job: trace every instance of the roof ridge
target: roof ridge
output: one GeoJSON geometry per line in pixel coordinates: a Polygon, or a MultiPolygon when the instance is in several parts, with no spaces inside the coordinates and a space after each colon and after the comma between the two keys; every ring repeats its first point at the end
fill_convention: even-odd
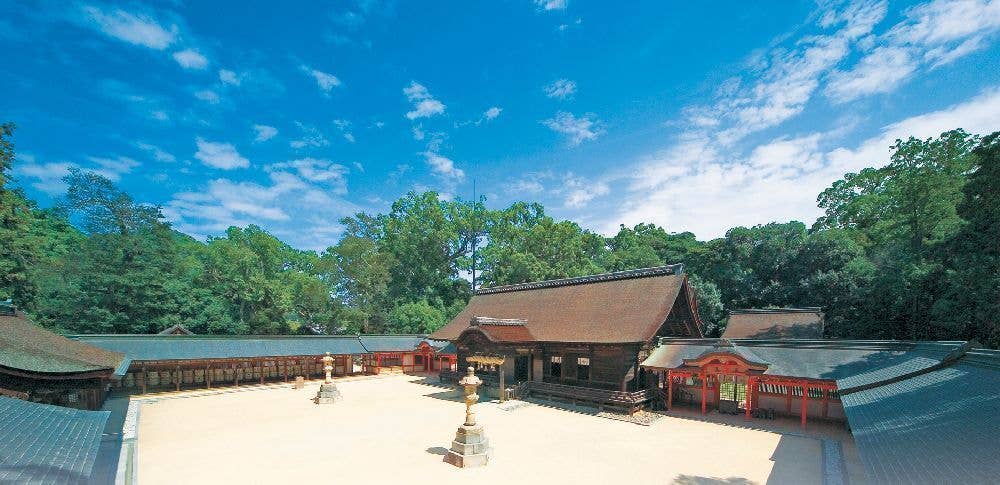
{"type": "Polygon", "coordinates": [[[670,265],[613,272],[582,276],[497,286],[484,288],[475,291],[475,295],[501,293],[584,284],[611,281],[668,275],[678,275],[683,274],[684,268],[683,264],[679,263],[670,265]]]}
{"type": "Polygon", "coordinates": [[[752,308],[742,309],[733,309],[729,310],[729,315],[740,314],[763,314],[786,313],[822,313],[822,307],[789,307],[787,308],[768,308],[756,309],[752,308]]]}

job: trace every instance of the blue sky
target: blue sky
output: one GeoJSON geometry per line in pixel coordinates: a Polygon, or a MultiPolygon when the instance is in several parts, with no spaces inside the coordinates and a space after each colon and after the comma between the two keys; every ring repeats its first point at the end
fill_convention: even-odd
{"type": "Polygon", "coordinates": [[[884,162],[894,138],[911,135],[927,137],[958,126],[979,134],[1000,129],[1000,1],[778,1],[750,7],[744,2],[590,2],[578,1],[389,2],[364,0],[311,4],[176,1],[164,3],[4,2],[0,7],[4,68],[0,75],[0,118],[18,123],[16,181],[45,206],[64,193],[60,178],[71,166],[94,170],[111,178],[140,201],[161,205],[176,228],[200,238],[221,233],[230,225],[258,224],[300,249],[322,249],[336,242],[342,230],[337,220],[358,211],[382,211],[408,190],[436,189],[445,197],[471,198],[472,180],[494,208],[522,199],[542,202],[553,215],[572,219],[593,230],[612,234],[621,223],[656,222],[671,231],[693,231],[701,240],[721,236],[729,227],[795,219],[810,223],[818,216],[815,195],[845,173],[884,162]]]}

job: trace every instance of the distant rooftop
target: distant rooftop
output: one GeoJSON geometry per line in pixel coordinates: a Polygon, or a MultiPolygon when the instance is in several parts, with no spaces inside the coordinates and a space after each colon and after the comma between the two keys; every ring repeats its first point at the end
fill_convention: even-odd
{"type": "Polygon", "coordinates": [[[730,311],[727,325],[722,336],[726,338],[745,338],[768,339],[780,338],[789,339],[823,339],[824,315],[820,307],[807,308],[738,309],[730,311]]]}
{"type": "Polygon", "coordinates": [[[487,294],[520,291],[591,283],[667,275],[678,275],[683,273],[683,263],[663,266],[583,276],[539,281],[483,288],[477,290],[475,294],[487,294]]]}

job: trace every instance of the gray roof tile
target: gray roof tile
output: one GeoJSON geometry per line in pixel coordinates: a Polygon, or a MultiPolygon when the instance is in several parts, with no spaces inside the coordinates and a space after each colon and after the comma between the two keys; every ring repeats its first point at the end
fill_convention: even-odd
{"type": "Polygon", "coordinates": [[[33,483],[50,484],[83,483],[89,480],[98,452],[103,430],[110,414],[106,411],[85,411],[29,402],[0,396],[0,483],[33,483]]]}
{"type": "Polygon", "coordinates": [[[996,439],[1000,434],[1000,354],[990,356],[988,352],[976,351],[958,360],[955,364],[906,379],[844,395],[842,401],[861,457],[870,479],[877,483],[993,483],[1000,474],[1000,442],[996,439]]]}

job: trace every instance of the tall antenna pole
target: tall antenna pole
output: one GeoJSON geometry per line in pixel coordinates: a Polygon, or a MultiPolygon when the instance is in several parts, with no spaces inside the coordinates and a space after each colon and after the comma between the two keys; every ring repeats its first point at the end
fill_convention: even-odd
{"type": "Polygon", "coordinates": [[[478,238],[478,215],[476,195],[476,180],[473,178],[473,195],[472,199],[473,209],[473,228],[472,251],[472,262],[471,266],[472,284],[472,289],[474,293],[476,289],[476,254],[478,238]]]}

